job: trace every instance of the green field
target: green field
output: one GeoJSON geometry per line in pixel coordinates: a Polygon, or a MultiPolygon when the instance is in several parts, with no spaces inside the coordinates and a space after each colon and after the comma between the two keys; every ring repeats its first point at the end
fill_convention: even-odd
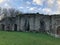
{"type": "Polygon", "coordinates": [[[22,32],[12,32],[0,31],[0,45],[60,45],[60,39],[59,38],[55,38],[50,36],[46,34],[38,33],[34,33],[22,32]]]}

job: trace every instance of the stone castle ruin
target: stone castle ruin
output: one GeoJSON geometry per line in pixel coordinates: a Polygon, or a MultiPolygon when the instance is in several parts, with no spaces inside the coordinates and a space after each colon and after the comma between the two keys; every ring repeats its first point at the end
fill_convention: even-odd
{"type": "Polygon", "coordinates": [[[0,30],[11,31],[20,31],[27,32],[25,31],[30,32],[45,32],[54,36],[55,36],[59,37],[60,35],[60,15],[46,15],[38,14],[34,14],[30,13],[32,14],[20,14],[16,16],[10,17],[6,17],[0,21],[0,30]]]}

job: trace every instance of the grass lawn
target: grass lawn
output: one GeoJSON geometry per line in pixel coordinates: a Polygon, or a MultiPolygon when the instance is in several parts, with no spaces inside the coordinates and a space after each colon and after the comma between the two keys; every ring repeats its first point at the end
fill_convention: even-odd
{"type": "Polygon", "coordinates": [[[12,32],[0,31],[0,45],[60,45],[60,39],[59,38],[55,38],[50,36],[46,34],[38,33],[33,33],[21,32],[12,32]]]}

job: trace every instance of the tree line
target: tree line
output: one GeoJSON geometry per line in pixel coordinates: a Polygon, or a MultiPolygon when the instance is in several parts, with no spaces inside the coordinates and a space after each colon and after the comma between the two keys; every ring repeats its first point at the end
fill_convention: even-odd
{"type": "Polygon", "coordinates": [[[4,17],[2,18],[6,17],[10,17],[18,15],[22,13],[22,12],[16,9],[12,8],[6,9],[8,8],[1,8],[0,6],[0,14],[1,18],[4,17]]]}

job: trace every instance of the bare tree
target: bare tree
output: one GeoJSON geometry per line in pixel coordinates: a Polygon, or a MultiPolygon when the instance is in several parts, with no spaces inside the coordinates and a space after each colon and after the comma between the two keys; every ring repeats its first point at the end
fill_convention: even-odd
{"type": "Polygon", "coordinates": [[[8,9],[4,8],[0,8],[0,15],[3,15],[4,19],[6,17],[16,17],[14,16],[19,15],[23,12],[20,12],[20,11],[13,8],[8,9]]]}
{"type": "Polygon", "coordinates": [[[1,14],[4,14],[4,17],[7,17],[7,9],[5,8],[4,7],[2,11],[3,13],[1,14]]]}
{"type": "Polygon", "coordinates": [[[13,8],[11,8],[10,10],[9,8],[10,16],[12,17],[16,17],[14,16],[21,14],[19,13],[23,13],[21,12],[20,11],[13,8]]]}

